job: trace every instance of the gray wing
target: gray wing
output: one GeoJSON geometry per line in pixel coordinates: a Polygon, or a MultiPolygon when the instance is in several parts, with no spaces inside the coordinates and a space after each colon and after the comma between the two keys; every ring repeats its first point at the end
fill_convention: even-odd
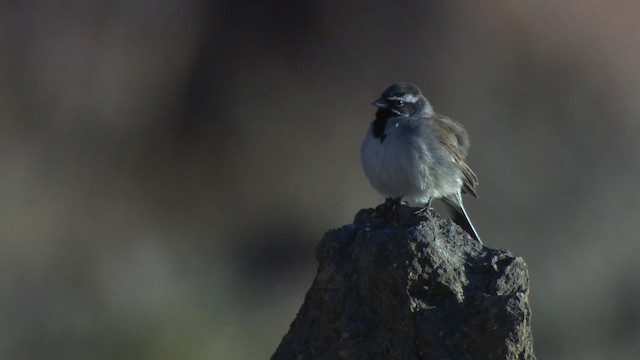
{"type": "Polygon", "coordinates": [[[478,178],[465,161],[470,146],[470,142],[468,134],[460,124],[449,118],[441,115],[434,114],[431,118],[434,125],[434,131],[438,139],[447,152],[451,154],[456,164],[460,169],[463,175],[463,186],[462,190],[478,198],[478,196],[475,190],[478,184],[478,178]]]}

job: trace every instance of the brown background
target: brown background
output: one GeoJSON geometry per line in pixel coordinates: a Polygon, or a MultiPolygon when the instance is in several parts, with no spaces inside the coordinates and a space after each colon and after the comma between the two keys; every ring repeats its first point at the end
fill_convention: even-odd
{"type": "Polygon", "coordinates": [[[315,272],[314,248],[325,230],[350,223],[359,208],[375,206],[383,200],[370,188],[359,165],[359,147],[375,110],[370,104],[388,84],[404,80],[419,84],[437,111],[463,122],[473,139],[469,162],[480,178],[479,199],[466,198],[467,207],[485,243],[523,256],[530,267],[535,351],[540,359],[628,359],[640,353],[640,240],[640,195],[638,191],[640,163],[640,4],[636,1],[413,1],[348,3],[333,1],[62,1],[54,4],[2,1],[0,5],[0,352],[7,358],[78,359],[268,359],[292,321],[315,272]]]}

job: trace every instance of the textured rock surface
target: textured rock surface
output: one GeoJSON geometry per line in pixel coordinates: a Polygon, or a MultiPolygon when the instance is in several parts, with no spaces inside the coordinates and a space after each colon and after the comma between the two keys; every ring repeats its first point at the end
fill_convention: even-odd
{"type": "Polygon", "coordinates": [[[307,359],[534,359],[528,299],[529,281],[525,261],[505,251],[483,247],[449,220],[444,220],[432,211],[425,215],[413,215],[413,209],[402,207],[391,211],[382,207],[359,211],[353,224],[327,232],[317,249],[318,272],[298,314],[274,355],[272,360],[307,359]]]}

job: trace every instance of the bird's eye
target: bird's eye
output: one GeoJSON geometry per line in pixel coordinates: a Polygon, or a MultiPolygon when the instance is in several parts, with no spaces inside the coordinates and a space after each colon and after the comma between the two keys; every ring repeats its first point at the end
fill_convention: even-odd
{"type": "Polygon", "coordinates": [[[405,103],[401,100],[394,100],[393,103],[394,106],[397,107],[402,107],[404,104],[405,103]]]}

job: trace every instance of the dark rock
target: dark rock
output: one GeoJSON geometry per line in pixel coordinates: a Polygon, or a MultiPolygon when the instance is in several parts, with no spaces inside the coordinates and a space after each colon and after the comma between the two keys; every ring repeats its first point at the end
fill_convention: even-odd
{"type": "Polygon", "coordinates": [[[481,245],[449,220],[443,220],[434,212],[416,215],[413,209],[403,206],[393,209],[385,206],[358,212],[354,223],[326,233],[317,249],[318,273],[296,318],[273,356],[273,360],[332,359],[534,359],[528,299],[529,279],[525,262],[506,251],[492,249],[481,245]]]}

